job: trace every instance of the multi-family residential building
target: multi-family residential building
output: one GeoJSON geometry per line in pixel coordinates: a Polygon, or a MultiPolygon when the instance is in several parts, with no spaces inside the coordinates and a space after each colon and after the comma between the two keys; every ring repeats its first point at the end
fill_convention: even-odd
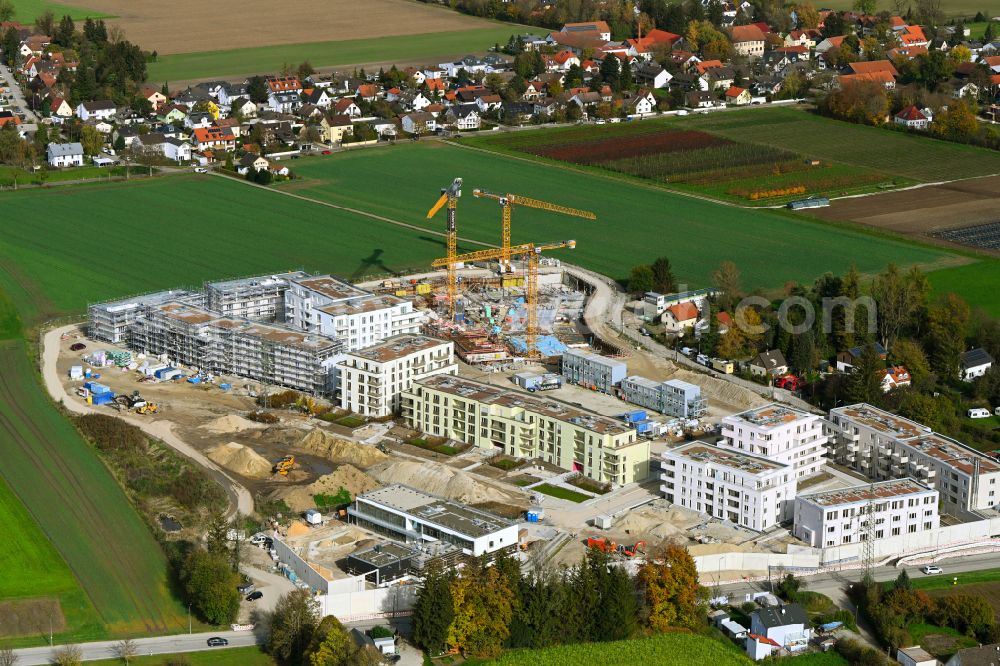
{"type": "Polygon", "coordinates": [[[210,309],[228,317],[239,317],[263,321],[284,320],[284,295],[292,279],[303,279],[309,276],[305,273],[299,271],[273,275],[267,275],[205,283],[206,305],[210,309]]]}
{"type": "Polygon", "coordinates": [[[831,410],[827,425],[830,435],[831,458],[839,463],[857,470],[875,480],[911,477],[938,490],[943,508],[968,511],[1000,507],[1000,463],[995,459],[945,436],[932,432],[930,428],[867,404],[861,403],[831,410]]]}
{"type": "Polygon", "coordinates": [[[416,382],[402,396],[402,414],[410,426],[435,436],[446,437],[486,449],[496,449],[516,458],[536,458],[599,481],[622,485],[645,479],[649,471],[649,441],[638,437],[635,429],[622,423],[549,398],[535,398],[490,385],[457,377],[441,375],[416,382]]]}
{"type": "Polygon", "coordinates": [[[351,351],[368,347],[396,335],[419,333],[425,314],[414,309],[411,302],[394,296],[376,295],[336,278],[326,275],[292,279],[285,295],[285,321],[294,327],[343,340],[347,350],[351,351]]]}
{"type": "Polygon", "coordinates": [[[820,416],[779,404],[773,403],[768,405],[725,417],[722,422],[722,437],[718,446],[735,449],[790,465],[794,468],[796,478],[804,478],[821,472],[825,463],[827,437],[823,428],[823,421],[820,416]]]}
{"type": "Polygon", "coordinates": [[[341,408],[364,416],[377,417],[389,416],[400,408],[400,397],[415,381],[441,374],[457,375],[457,366],[454,356],[454,343],[421,335],[402,335],[390,338],[372,347],[348,353],[338,365],[339,376],[338,385],[341,408]]]}
{"type": "Polygon", "coordinates": [[[584,350],[569,349],[563,353],[561,367],[564,378],[569,382],[608,393],[625,378],[627,371],[627,365],[622,361],[584,350]]]}
{"type": "Polygon", "coordinates": [[[466,555],[477,556],[516,548],[518,541],[518,524],[492,514],[422,492],[400,484],[395,484],[359,495],[347,510],[352,522],[396,540],[416,544],[443,542],[459,548],[466,555]]]}
{"type": "Polygon", "coordinates": [[[670,502],[756,531],[765,531],[792,517],[792,502],[796,494],[795,474],[791,465],[760,457],[695,441],[664,451],[661,466],[661,490],[670,502]]]}
{"type": "Polygon", "coordinates": [[[875,539],[938,529],[940,525],[938,509],[938,491],[909,477],[797,496],[794,505],[794,536],[814,547],[829,547],[860,542],[867,538],[870,511],[873,524],[870,529],[875,539]]]}
{"type": "Polygon", "coordinates": [[[204,305],[204,295],[183,290],[170,290],[131,297],[115,301],[90,305],[88,309],[88,336],[93,339],[116,344],[128,342],[130,328],[144,313],[147,308],[173,301],[204,305]]]}
{"type": "Polygon", "coordinates": [[[633,375],[625,378],[620,385],[621,397],[631,403],[671,416],[683,418],[698,418],[706,412],[706,405],[701,395],[701,387],[679,380],[670,380],[659,382],[640,376],[633,375]]]}

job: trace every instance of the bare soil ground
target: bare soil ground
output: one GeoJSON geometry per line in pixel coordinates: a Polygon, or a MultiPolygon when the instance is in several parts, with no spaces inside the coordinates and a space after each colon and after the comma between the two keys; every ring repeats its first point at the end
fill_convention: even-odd
{"type": "Polygon", "coordinates": [[[50,631],[60,632],[65,629],[65,621],[58,599],[50,598],[35,598],[4,602],[0,603],[0,637],[9,636],[22,636],[32,634],[44,634],[50,631]]]}
{"type": "Polygon", "coordinates": [[[108,22],[121,26],[129,40],[141,45],[143,49],[165,54],[223,50],[246,47],[371,38],[460,30],[490,25],[484,21],[443,8],[406,0],[368,0],[361,4],[348,0],[289,0],[278,6],[264,0],[216,3],[208,14],[199,0],[180,0],[170,3],[136,2],[132,0],[81,0],[80,6],[118,17],[108,22]]]}
{"type": "Polygon", "coordinates": [[[927,238],[930,234],[946,229],[1000,221],[1000,177],[992,176],[941,185],[850,199],[834,200],[829,208],[815,210],[815,215],[827,220],[847,220],[888,231],[927,238]]]}

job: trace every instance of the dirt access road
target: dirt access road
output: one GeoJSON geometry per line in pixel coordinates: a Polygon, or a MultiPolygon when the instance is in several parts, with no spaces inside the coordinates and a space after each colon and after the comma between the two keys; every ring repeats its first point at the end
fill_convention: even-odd
{"type": "MultiPolygon", "coordinates": [[[[174,424],[168,420],[161,419],[154,421],[131,415],[119,415],[123,420],[138,427],[151,436],[160,440],[178,452],[206,469],[221,482],[230,498],[230,517],[240,514],[251,515],[254,510],[254,502],[251,493],[227,472],[193,447],[179,438],[173,431],[174,424]]],[[[56,369],[63,335],[78,330],[78,323],[46,331],[42,341],[42,374],[44,385],[51,398],[73,413],[81,414],[106,412],[93,407],[68,394],[56,369]]]]}

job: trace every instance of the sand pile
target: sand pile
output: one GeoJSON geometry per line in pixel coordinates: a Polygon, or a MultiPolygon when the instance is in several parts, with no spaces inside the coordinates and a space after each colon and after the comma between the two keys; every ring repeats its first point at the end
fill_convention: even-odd
{"type": "Polygon", "coordinates": [[[208,450],[207,455],[211,460],[236,473],[248,478],[265,478],[271,475],[272,464],[265,458],[258,454],[250,448],[236,442],[230,442],[208,450]]]}
{"type": "Polygon", "coordinates": [[[334,472],[320,477],[312,484],[279,490],[275,493],[275,497],[283,499],[293,511],[302,511],[315,507],[314,495],[319,494],[335,495],[342,486],[351,493],[352,497],[379,487],[381,484],[370,476],[350,465],[346,464],[337,468],[334,472]]]}
{"type": "Polygon", "coordinates": [[[367,471],[383,484],[401,483],[425,492],[470,504],[494,502],[528,507],[527,493],[508,490],[476,478],[470,474],[439,463],[431,462],[398,461],[383,463],[367,471]]]}
{"type": "Polygon", "coordinates": [[[201,427],[209,432],[223,434],[239,432],[244,430],[259,429],[267,427],[263,424],[255,422],[238,415],[227,415],[214,419],[201,427]]]}
{"type": "Polygon", "coordinates": [[[363,469],[387,460],[388,456],[377,449],[374,446],[356,443],[333,435],[321,429],[315,428],[300,440],[297,446],[304,451],[325,458],[334,462],[346,463],[363,469]]]}

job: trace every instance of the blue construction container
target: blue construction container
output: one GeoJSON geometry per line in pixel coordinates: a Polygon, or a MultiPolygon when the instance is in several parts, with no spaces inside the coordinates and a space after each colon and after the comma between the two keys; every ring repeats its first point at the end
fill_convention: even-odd
{"type": "Polygon", "coordinates": [[[84,384],[84,388],[94,395],[108,394],[112,393],[109,387],[99,383],[95,381],[91,381],[84,384]]]}
{"type": "Polygon", "coordinates": [[[198,384],[202,381],[200,376],[196,375],[195,375],[188,378],[186,382],[193,384],[198,384]]]}
{"type": "Polygon", "coordinates": [[[652,430],[653,422],[647,420],[641,421],[634,424],[638,434],[644,434],[649,432],[652,430]]]}
{"type": "Polygon", "coordinates": [[[107,404],[111,404],[114,400],[114,394],[110,393],[102,393],[98,394],[94,394],[92,397],[92,405],[98,406],[107,404]]]}
{"type": "Polygon", "coordinates": [[[176,368],[170,367],[166,367],[156,371],[154,374],[157,379],[163,379],[165,376],[174,372],[176,368]]]}
{"type": "Polygon", "coordinates": [[[623,418],[626,422],[634,424],[642,421],[646,421],[648,417],[646,410],[632,410],[624,414],[623,418]]]}
{"type": "Polygon", "coordinates": [[[232,387],[232,385],[228,383],[223,383],[219,385],[219,388],[224,391],[229,391],[232,387]]]}

